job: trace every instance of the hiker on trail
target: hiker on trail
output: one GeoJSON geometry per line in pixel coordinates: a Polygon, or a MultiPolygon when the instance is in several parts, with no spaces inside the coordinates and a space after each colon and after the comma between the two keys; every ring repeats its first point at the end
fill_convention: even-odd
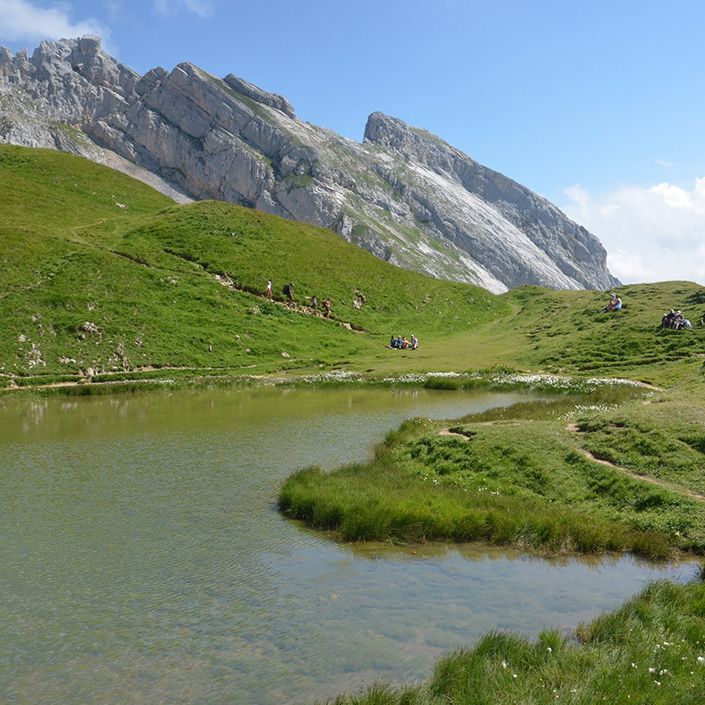
{"type": "Polygon", "coordinates": [[[317,311],[318,307],[318,302],[316,294],[311,296],[310,305],[311,309],[315,312],[317,311]]]}
{"type": "Polygon", "coordinates": [[[326,297],[323,302],[325,312],[325,316],[326,318],[330,318],[331,312],[331,300],[327,297],[326,297]]]}
{"type": "Polygon", "coordinates": [[[293,294],[293,292],[294,284],[291,282],[284,285],[283,290],[284,295],[290,300],[288,301],[294,301],[293,294]]]}
{"type": "Polygon", "coordinates": [[[265,294],[266,298],[271,299],[273,294],[272,289],[272,284],[271,280],[268,280],[267,283],[265,294]]]}

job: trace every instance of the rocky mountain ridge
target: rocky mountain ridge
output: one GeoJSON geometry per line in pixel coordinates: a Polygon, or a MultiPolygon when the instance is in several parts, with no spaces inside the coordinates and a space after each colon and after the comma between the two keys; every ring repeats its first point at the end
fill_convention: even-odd
{"type": "Polygon", "coordinates": [[[606,253],[597,239],[543,198],[501,174],[483,166],[430,133],[378,112],[369,116],[362,144],[298,119],[290,102],[231,74],[220,79],[187,62],[169,71],[158,67],[141,76],[102,51],[98,38],[84,38],[43,43],[31,54],[0,49],[0,141],[72,151],[131,173],[179,200],[222,199],[297,220],[327,227],[392,263],[439,277],[478,284],[498,293],[522,284],[537,284],[554,288],[608,288],[618,283],[606,269],[606,253]]]}

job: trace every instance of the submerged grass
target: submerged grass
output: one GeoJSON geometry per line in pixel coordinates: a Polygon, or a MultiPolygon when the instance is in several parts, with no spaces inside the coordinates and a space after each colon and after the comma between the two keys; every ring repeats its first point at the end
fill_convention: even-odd
{"type": "Polygon", "coordinates": [[[579,627],[571,640],[554,631],[542,632],[535,641],[512,635],[489,633],[474,648],[457,652],[439,661],[431,680],[421,686],[399,689],[379,684],[356,696],[341,696],[334,701],[336,705],[446,705],[453,702],[476,705],[549,705],[557,702],[572,705],[594,705],[598,703],[639,703],[653,705],[701,705],[705,700],[705,584],[701,582],[677,586],[666,581],[652,584],[618,610],[579,627]]]}

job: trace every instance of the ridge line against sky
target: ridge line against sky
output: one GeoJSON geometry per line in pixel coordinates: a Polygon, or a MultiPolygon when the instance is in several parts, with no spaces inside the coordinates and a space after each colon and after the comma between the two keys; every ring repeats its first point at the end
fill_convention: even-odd
{"type": "Polygon", "coordinates": [[[705,65],[701,37],[705,19],[705,2],[674,0],[667,6],[658,0],[597,0],[577,6],[557,0],[508,0],[500,4],[490,0],[306,1],[262,0],[258,3],[218,0],[69,0],[0,0],[0,43],[16,51],[27,46],[31,51],[40,41],[89,33],[101,35],[106,50],[140,73],[160,64],[168,68],[187,60],[219,76],[231,72],[290,100],[301,118],[360,141],[367,116],[377,109],[430,131],[482,163],[543,194],[601,239],[607,250],[610,270],[624,282],[687,279],[705,283],[705,92],[702,88],[705,65]]]}

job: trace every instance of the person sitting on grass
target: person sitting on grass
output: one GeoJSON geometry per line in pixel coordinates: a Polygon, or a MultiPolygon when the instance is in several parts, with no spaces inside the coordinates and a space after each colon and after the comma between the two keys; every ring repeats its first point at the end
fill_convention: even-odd
{"type": "Polygon", "coordinates": [[[403,336],[392,336],[389,344],[387,347],[391,349],[416,350],[418,347],[418,339],[412,334],[411,338],[410,340],[403,336]]]}
{"type": "Polygon", "coordinates": [[[622,306],[622,302],[620,297],[618,297],[616,293],[612,291],[610,301],[608,305],[604,307],[603,312],[608,312],[621,310],[622,306]]]}
{"type": "Polygon", "coordinates": [[[676,316],[675,312],[672,308],[669,312],[665,313],[661,320],[661,328],[670,329],[675,327],[674,323],[676,316]]]}
{"type": "Polygon", "coordinates": [[[676,314],[673,327],[677,330],[692,329],[692,325],[690,321],[684,317],[680,310],[676,312],[676,314]]]}
{"type": "Polygon", "coordinates": [[[692,323],[687,319],[685,317],[680,310],[676,311],[672,310],[664,315],[661,320],[661,328],[678,330],[691,329],[693,328],[692,323]]]}

